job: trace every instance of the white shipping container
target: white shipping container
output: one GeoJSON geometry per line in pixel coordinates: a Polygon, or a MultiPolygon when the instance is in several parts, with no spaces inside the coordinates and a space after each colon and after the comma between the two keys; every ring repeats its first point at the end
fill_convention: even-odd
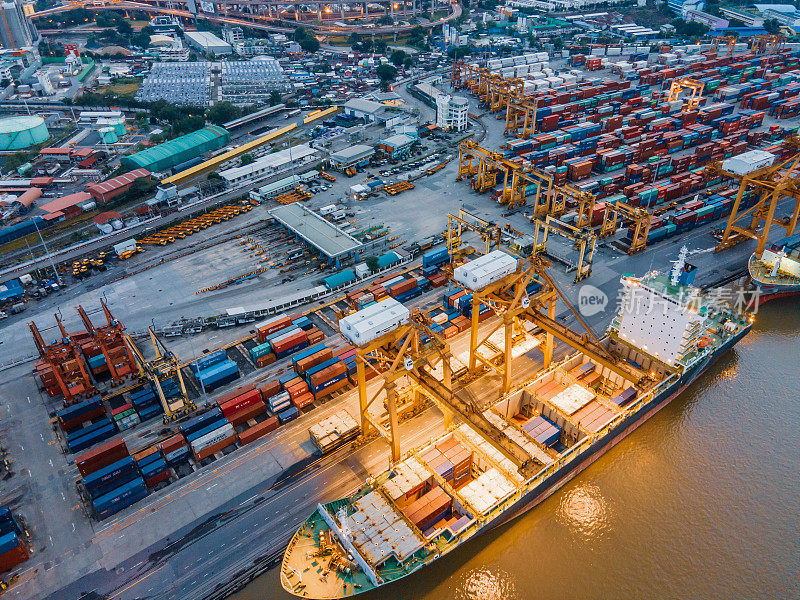
{"type": "Polygon", "coordinates": [[[220,441],[233,434],[234,432],[233,426],[229,423],[227,423],[219,428],[192,441],[191,446],[194,451],[198,452],[220,441]]]}
{"type": "Polygon", "coordinates": [[[266,327],[275,323],[285,318],[287,316],[284,314],[282,314],[260,322],[254,325],[255,329],[266,327]]]}
{"type": "Polygon", "coordinates": [[[383,310],[383,303],[378,303],[373,305],[372,305],[345,317],[339,320],[339,328],[342,333],[352,331],[354,323],[378,313],[383,310]]]}
{"type": "Polygon", "coordinates": [[[302,331],[299,327],[292,326],[284,331],[278,336],[272,339],[270,343],[278,342],[284,339],[301,332],[302,331]]]}
{"type": "Polygon", "coordinates": [[[408,323],[410,318],[410,310],[392,297],[384,301],[372,306],[380,306],[380,312],[374,312],[365,318],[354,321],[350,330],[342,333],[345,338],[355,345],[363,345],[395,329],[401,325],[408,323]]]}
{"type": "Polygon", "coordinates": [[[113,248],[114,252],[119,256],[124,252],[136,249],[137,244],[136,239],[132,238],[114,245],[113,248]]]}

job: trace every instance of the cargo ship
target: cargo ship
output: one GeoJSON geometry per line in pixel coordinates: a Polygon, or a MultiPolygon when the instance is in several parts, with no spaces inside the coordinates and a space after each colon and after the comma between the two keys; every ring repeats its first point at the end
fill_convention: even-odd
{"type": "Polygon", "coordinates": [[[692,284],[696,269],[678,260],[668,274],[651,273],[643,277],[622,276],[623,298],[601,344],[614,359],[636,375],[627,379],[606,364],[579,351],[539,372],[535,379],[484,409],[483,416],[498,430],[492,435],[481,435],[466,421],[452,425],[445,433],[419,447],[378,476],[372,476],[355,495],[319,505],[291,539],[283,557],[280,576],[283,588],[297,597],[325,599],[344,598],[367,592],[409,576],[483,533],[515,519],[546,499],[682,392],[716,360],[739,342],[751,329],[752,315],[710,304],[692,284]],[[526,452],[530,460],[520,468],[490,440],[501,436],[511,440],[526,452]]]}
{"type": "Polygon", "coordinates": [[[757,300],[759,304],[778,298],[800,294],[800,234],[795,234],[779,240],[772,244],[769,249],[765,249],[760,258],[754,253],[748,261],[748,271],[758,293],[757,300]]]}

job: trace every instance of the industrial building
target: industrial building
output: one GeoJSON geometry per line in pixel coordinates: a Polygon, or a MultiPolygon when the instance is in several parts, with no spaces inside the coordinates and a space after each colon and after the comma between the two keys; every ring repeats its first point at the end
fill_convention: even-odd
{"type": "Polygon", "coordinates": [[[340,261],[346,257],[355,255],[356,251],[361,248],[363,244],[315,212],[298,203],[278,207],[269,211],[272,217],[290,232],[326,257],[332,260],[337,268],[340,266],[340,261]]]}
{"type": "Polygon", "coordinates": [[[466,98],[444,94],[439,94],[436,98],[437,119],[436,124],[444,130],[458,131],[459,132],[465,130],[468,126],[468,112],[469,106],[466,98]]]}
{"type": "Polygon", "coordinates": [[[21,3],[13,0],[0,3],[0,13],[2,17],[2,27],[0,27],[0,43],[4,48],[11,49],[16,49],[33,46],[38,37],[38,35],[31,21],[25,16],[21,3]]]}
{"type": "Polygon", "coordinates": [[[149,73],[140,86],[135,96],[137,100],[153,102],[162,99],[178,105],[207,106],[212,99],[211,70],[216,63],[201,61],[180,63],[162,62],[154,63],[149,73]]]}
{"type": "Polygon", "coordinates": [[[413,146],[418,143],[418,139],[405,134],[397,134],[391,136],[380,142],[379,149],[392,160],[396,160],[409,155],[413,146]]]}
{"type": "Polygon", "coordinates": [[[59,198],[41,206],[40,208],[52,216],[57,217],[73,218],[77,216],[85,210],[90,208],[94,203],[92,196],[87,192],[77,192],[59,198]]]}
{"type": "Polygon", "coordinates": [[[357,144],[330,154],[330,163],[332,167],[343,171],[350,167],[362,166],[367,164],[370,158],[375,152],[371,146],[361,144],[357,144]]]}
{"type": "Polygon", "coordinates": [[[277,180],[253,190],[249,194],[250,198],[259,202],[272,198],[282,193],[293,189],[300,184],[310,181],[318,177],[318,171],[312,170],[307,172],[288,176],[277,180]]]}
{"type": "Polygon", "coordinates": [[[231,187],[244,185],[286,169],[290,166],[298,170],[319,159],[319,152],[305,143],[260,157],[250,164],[224,170],[219,173],[223,180],[231,187]]]}
{"type": "Polygon", "coordinates": [[[231,45],[210,32],[202,31],[186,31],[184,35],[189,45],[206,54],[221,55],[233,54],[233,48],[231,45]]]}
{"type": "Polygon", "coordinates": [[[269,102],[271,93],[275,91],[285,91],[289,89],[289,82],[277,60],[269,57],[261,57],[261,58],[249,61],[228,61],[220,63],[221,72],[220,93],[220,100],[242,105],[249,105],[269,102]]]}
{"type": "Polygon", "coordinates": [[[93,184],[87,187],[87,190],[92,197],[99,202],[105,203],[118,196],[131,188],[136,180],[150,177],[150,171],[140,168],[131,171],[103,182],[93,184]]]}
{"type": "Polygon", "coordinates": [[[129,170],[140,168],[153,172],[162,172],[177,165],[223,147],[230,142],[230,134],[221,127],[212,125],[196,131],[122,158],[121,163],[122,167],[129,170]]]}
{"type": "Polygon", "coordinates": [[[39,116],[27,115],[29,116],[17,116],[0,119],[0,150],[6,151],[24,149],[34,145],[42,143],[49,138],[49,132],[43,118],[39,116]]]}
{"type": "Polygon", "coordinates": [[[378,102],[361,98],[347,100],[343,106],[343,113],[350,117],[361,119],[367,122],[382,122],[386,120],[386,115],[387,107],[378,102]]]}

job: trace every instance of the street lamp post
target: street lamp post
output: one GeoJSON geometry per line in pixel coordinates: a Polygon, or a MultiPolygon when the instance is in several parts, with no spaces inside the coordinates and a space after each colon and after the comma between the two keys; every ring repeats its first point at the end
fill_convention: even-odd
{"type": "Polygon", "coordinates": [[[61,286],[62,281],[51,256],[44,240],[38,227],[37,221],[33,218],[33,222],[48,259],[55,275],[57,283],[61,286]]]}

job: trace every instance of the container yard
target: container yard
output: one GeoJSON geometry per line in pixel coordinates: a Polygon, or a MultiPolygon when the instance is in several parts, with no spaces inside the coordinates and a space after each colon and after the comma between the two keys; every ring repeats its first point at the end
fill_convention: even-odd
{"type": "MultiPolygon", "coordinates": [[[[497,31],[461,38],[435,28],[413,54],[404,36],[381,57],[366,33],[346,51],[306,51],[295,39],[249,41],[226,29],[219,32],[232,54],[223,61],[164,62],[156,56],[135,67],[137,105],[40,108],[41,117],[9,117],[28,138],[8,141],[9,152],[27,148],[28,167],[5,169],[0,187],[0,348],[3,495],[0,499],[0,588],[13,599],[74,597],[223,599],[265,572],[274,593],[313,598],[344,598],[379,588],[396,598],[396,580],[445,582],[450,572],[429,565],[445,555],[469,557],[476,551],[464,542],[517,518],[585,470],[601,469],[603,453],[630,434],[731,354],[757,321],[759,302],[796,294],[800,47],[781,37],[740,34],[739,41],[659,39],[590,44],[581,37],[582,21],[558,14],[535,39],[482,48],[480,35],[499,40],[497,31]],[[189,131],[159,111],[163,99],[183,107],[189,131]],[[640,292],[666,310],[641,315],[634,297],[640,292]]],[[[584,16],[605,27],[621,13],[584,16]]]]}

